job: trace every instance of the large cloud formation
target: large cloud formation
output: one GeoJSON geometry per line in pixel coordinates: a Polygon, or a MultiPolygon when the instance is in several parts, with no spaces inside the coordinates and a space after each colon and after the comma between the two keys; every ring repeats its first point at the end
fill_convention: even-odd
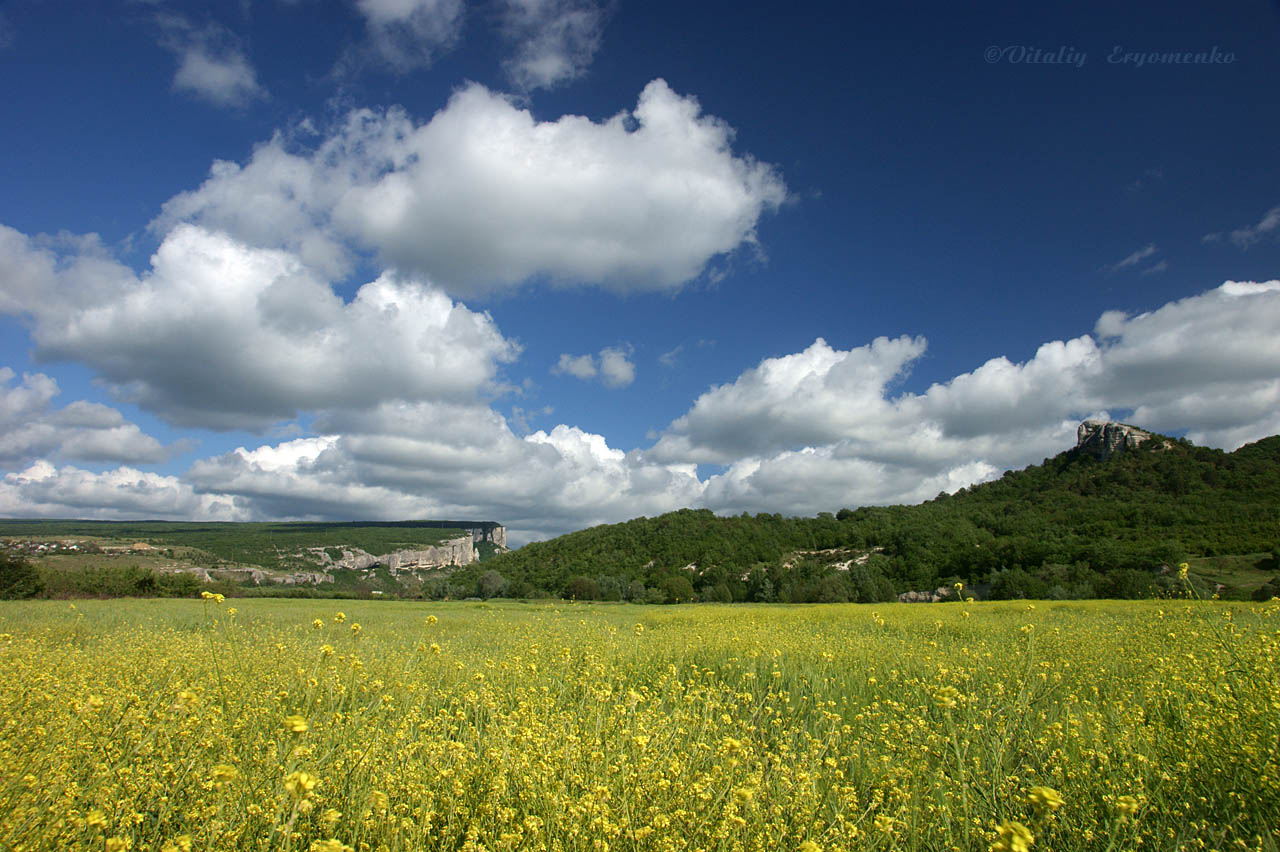
{"type": "Polygon", "coordinates": [[[655,80],[645,87],[634,110],[600,122],[572,115],[541,122],[506,98],[474,83],[459,90],[429,122],[418,126],[400,110],[353,112],[342,126],[310,152],[300,152],[283,134],[260,146],[246,165],[218,161],[203,186],[168,201],[153,227],[162,233],[185,221],[225,232],[251,246],[288,249],[321,275],[338,276],[350,270],[355,252],[372,251],[379,261],[407,275],[425,277],[458,296],[516,287],[536,277],[562,283],[595,284],[617,291],[674,289],[700,275],[713,259],[754,243],[758,219],[786,200],[786,186],[771,167],[731,151],[732,131],[722,120],[702,114],[698,102],[655,80]]]}
{"type": "Polygon", "coordinates": [[[60,409],[52,409],[52,401],[60,392],[56,381],[43,373],[27,373],[16,386],[10,386],[16,377],[9,367],[0,367],[0,465],[11,467],[44,458],[67,459],[82,461],[138,464],[164,461],[170,454],[156,439],[146,434],[135,424],[126,421],[119,411],[104,405],[78,400],[60,409]]]}
{"type": "Polygon", "coordinates": [[[659,438],[649,455],[662,462],[717,462],[731,466],[707,482],[706,503],[722,509],[786,505],[813,511],[833,505],[920,500],[1031,463],[1071,445],[1075,425],[1083,416],[1106,416],[1107,411],[1132,411],[1129,419],[1151,429],[1185,433],[1198,443],[1230,449],[1280,431],[1280,344],[1273,331],[1280,326],[1280,280],[1263,283],[1227,282],[1217,289],[1132,317],[1114,311],[1102,314],[1093,336],[1045,343],[1029,361],[1018,364],[1001,356],[920,394],[890,394],[890,382],[924,352],[924,340],[882,338],[853,350],[835,351],[820,339],[803,352],[762,362],[732,383],[709,390],[659,438]]]}
{"type": "Polygon", "coordinates": [[[503,338],[487,314],[473,312],[427,284],[386,274],[360,288],[348,304],[288,251],[247,247],[229,236],[182,224],[168,235],[152,259],[151,270],[141,277],[82,243],[62,255],[0,225],[0,310],[27,318],[39,358],[77,360],[92,367],[125,398],[178,424],[214,428],[262,429],[305,411],[370,407],[386,399],[469,399],[493,385],[499,364],[513,359],[519,348],[503,338]]]}
{"type": "Polygon", "coordinates": [[[6,473],[0,481],[0,516],[9,517],[80,518],[102,520],[152,519],[242,521],[252,519],[235,508],[233,497],[197,494],[191,485],[174,476],[166,476],[125,466],[99,473],[68,465],[60,468],[42,459],[20,471],[6,473]]]}
{"type": "MultiPolygon", "coordinates": [[[[1280,282],[1233,282],[1137,316],[1105,312],[1092,335],[1046,343],[1025,363],[999,357],[919,393],[895,392],[895,383],[926,350],[921,338],[882,339],[840,351],[820,339],[800,353],[764,360],[729,384],[709,389],[646,450],[621,451],[603,437],[566,424],[521,436],[484,399],[387,400],[365,409],[335,407],[316,418],[317,436],[238,450],[197,461],[183,477],[164,477],[125,467],[97,474],[40,460],[0,481],[0,510],[10,514],[251,518],[395,518],[462,516],[502,519],[517,543],[590,525],[696,505],[723,512],[780,510],[806,514],[852,505],[921,501],[1038,461],[1071,445],[1080,418],[1132,411],[1128,419],[1161,431],[1185,431],[1196,442],[1228,448],[1280,431],[1280,349],[1272,330],[1280,325],[1280,282]],[[700,478],[697,463],[724,466],[700,478]]],[[[31,377],[5,397],[7,411],[44,412],[51,394],[39,377],[31,377]]]]}
{"type": "Polygon", "coordinates": [[[846,505],[918,501],[1033,463],[1071,445],[1080,418],[1117,412],[1142,425],[1229,449],[1280,430],[1280,282],[1233,282],[1139,315],[1104,312],[1091,335],[1045,343],[1025,362],[998,357],[918,393],[900,392],[898,382],[927,348],[923,337],[882,338],[842,351],[819,339],[803,351],[762,361],[730,383],[708,389],[645,450],[612,448],[605,437],[565,424],[521,436],[485,397],[502,391],[495,370],[518,352],[485,315],[472,312],[432,288],[383,276],[344,304],[290,252],[246,247],[230,237],[187,224],[173,229],[143,277],[115,264],[91,239],[63,243],[64,256],[13,231],[0,230],[0,310],[26,315],[39,350],[85,361],[170,419],[266,424],[310,410],[316,435],[200,459],[181,477],[143,473],[129,466],[98,473],[47,461],[91,457],[134,464],[164,450],[111,408],[80,402],[52,411],[55,388],[47,377],[4,374],[0,408],[10,427],[7,460],[28,466],[0,480],[0,510],[10,514],[232,518],[392,518],[472,515],[506,521],[516,542],[595,524],[695,505],[726,512],[782,510],[805,514],[846,505]],[[185,389],[194,384],[209,397],[201,401],[185,389]],[[96,441],[115,450],[82,450],[96,441]],[[698,464],[720,466],[699,477],[698,464]]]}
{"type": "Polygon", "coordinates": [[[479,517],[503,519],[516,542],[647,513],[658,513],[698,502],[703,488],[692,465],[653,465],[637,452],[626,453],[608,446],[604,437],[565,425],[519,437],[491,407],[419,403],[385,405],[363,415],[325,418],[321,426],[332,434],[253,450],[241,449],[194,464],[187,477],[201,491],[236,495],[240,506],[256,516],[358,517],[479,517]]]}

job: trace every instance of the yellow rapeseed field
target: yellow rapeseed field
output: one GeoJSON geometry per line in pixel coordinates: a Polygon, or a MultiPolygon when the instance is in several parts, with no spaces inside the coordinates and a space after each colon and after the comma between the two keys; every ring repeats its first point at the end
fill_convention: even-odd
{"type": "Polygon", "coordinates": [[[1276,850],[1280,841],[1280,606],[1199,602],[645,607],[626,605],[218,600],[0,603],[0,849],[7,850],[639,850],[997,850],[1276,850]]]}

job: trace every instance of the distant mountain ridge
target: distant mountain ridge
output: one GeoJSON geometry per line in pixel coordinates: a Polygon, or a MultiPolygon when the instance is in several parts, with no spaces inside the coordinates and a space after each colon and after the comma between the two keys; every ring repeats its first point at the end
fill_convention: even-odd
{"type": "Polygon", "coordinates": [[[670,576],[686,577],[699,596],[737,600],[889,597],[913,589],[932,589],[945,581],[992,588],[998,596],[1011,576],[1056,597],[1129,596],[1139,587],[1149,589],[1158,570],[1189,557],[1266,552],[1280,544],[1280,436],[1269,437],[1228,454],[1125,424],[1085,421],[1079,429],[1077,446],[1018,472],[913,506],[866,507],[804,519],[765,514],[718,517],[708,510],[686,510],[583,530],[494,557],[483,568],[500,572],[513,589],[562,593],[581,578],[628,593],[662,587],[670,576]]]}

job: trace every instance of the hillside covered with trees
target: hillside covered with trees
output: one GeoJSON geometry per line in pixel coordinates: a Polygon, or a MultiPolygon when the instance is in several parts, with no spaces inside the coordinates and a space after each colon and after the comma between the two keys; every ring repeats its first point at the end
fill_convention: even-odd
{"type": "Polygon", "coordinates": [[[803,518],[764,514],[718,517],[708,510],[688,510],[591,528],[524,547],[458,573],[450,585],[461,591],[487,573],[488,588],[525,596],[542,593],[594,599],[831,600],[890,600],[899,592],[962,584],[989,597],[1142,597],[1169,583],[1159,572],[1184,560],[1233,554],[1256,554],[1260,569],[1276,570],[1280,538],[1280,435],[1226,453],[1173,439],[1151,441],[1102,461],[1075,449],[1002,478],[913,506],[867,507],[803,518]]]}

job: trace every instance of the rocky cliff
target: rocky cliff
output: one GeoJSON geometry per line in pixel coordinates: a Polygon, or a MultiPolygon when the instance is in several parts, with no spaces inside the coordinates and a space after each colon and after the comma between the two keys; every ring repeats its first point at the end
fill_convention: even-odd
{"type": "Polygon", "coordinates": [[[1118,453],[1134,449],[1153,437],[1152,433],[1123,423],[1086,420],[1079,425],[1077,432],[1077,450],[1101,460],[1106,460],[1118,453]]]}
{"type": "Polygon", "coordinates": [[[402,570],[434,569],[471,564],[479,559],[476,549],[474,533],[451,539],[447,539],[434,546],[415,550],[403,550],[376,556],[358,548],[343,548],[341,558],[334,559],[322,548],[310,548],[309,553],[326,569],[367,570],[379,564],[385,564],[393,575],[402,570]]]}
{"type": "Polygon", "coordinates": [[[393,576],[402,570],[435,569],[452,566],[462,566],[478,561],[478,556],[472,535],[443,541],[439,545],[421,550],[409,550],[399,551],[380,557],[378,561],[387,565],[393,576]]]}

